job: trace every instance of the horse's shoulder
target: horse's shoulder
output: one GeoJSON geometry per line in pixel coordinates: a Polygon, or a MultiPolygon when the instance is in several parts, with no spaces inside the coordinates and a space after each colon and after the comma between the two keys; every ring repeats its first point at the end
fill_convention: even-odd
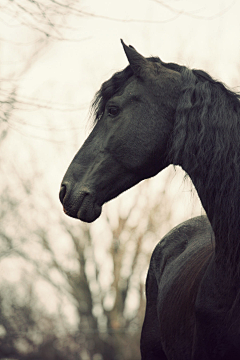
{"type": "Polygon", "coordinates": [[[186,221],[177,226],[168,233],[159,243],[156,247],[153,254],[149,270],[148,282],[150,285],[147,289],[148,297],[150,291],[154,292],[157,297],[156,305],[160,322],[160,337],[165,350],[169,354],[173,354],[169,358],[175,358],[176,351],[180,352],[178,358],[191,358],[191,352],[185,349],[191,349],[193,338],[195,322],[194,313],[195,300],[198,292],[199,286],[209,259],[213,251],[214,243],[214,238],[212,229],[207,217],[201,216],[186,221]],[[155,288],[151,287],[151,284],[155,284],[155,288]]]}
{"type": "Polygon", "coordinates": [[[198,249],[203,248],[214,242],[214,235],[209,221],[206,216],[199,216],[188,220],[182,223],[175,227],[164,236],[160,241],[155,248],[152,257],[151,262],[152,267],[157,269],[158,274],[160,268],[164,269],[167,263],[171,262],[182,254],[186,251],[196,252],[198,249]]]}

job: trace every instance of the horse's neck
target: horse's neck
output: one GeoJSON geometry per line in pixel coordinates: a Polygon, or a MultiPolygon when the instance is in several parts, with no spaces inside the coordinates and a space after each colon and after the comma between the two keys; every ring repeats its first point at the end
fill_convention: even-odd
{"type": "Polygon", "coordinates": [[[219,188],[221,185],[217,180],[215,186],[210,189],[206,188],[204,181],[198,173],[197,179],[194,175],[189,174],[191,177],[195,186],[199,196],[213,229],[215,237],[215,253],[214,262],[212,265],[219,274],[218,276],[224,277],[224,281],[231,278],[233,282],[235,278],[239,284],[240,282],[240,210],[239,212],[240,204],[240,192],[237,188],[235,198],[230,199],[228,195],[219,197],[219,188]]]}
{"type": "MultiPolygon", "coordinates": [[[[213,229],[215,237],[215,249],[201,281],[197,296],[195,303],[195,312],[199,334],[198,336],[204,338],[204,343],[199,346],[215,347],[220,349],[224,340],[227,347],[228,341],[217,334],[228,333],[231,339],[235,338],[240,324],[240,312],[239,314],[240,302],[240,226],[239,222],[231,225],[228,212],[229,210],[229,201],[224,202],[222,198],[220,202],[221,207],[217,207],[218,201],[218,196],[217,189],[212,188],[210,192],[204,185],[204,178],[196,180],[193,175],[192,179],[209,219],[213,229]],[[204,345],[205,341],[208,345],[204,345]]],[[[238,189],[236,189],[236,202],[235,207],[237,203],[238,189]]]]}

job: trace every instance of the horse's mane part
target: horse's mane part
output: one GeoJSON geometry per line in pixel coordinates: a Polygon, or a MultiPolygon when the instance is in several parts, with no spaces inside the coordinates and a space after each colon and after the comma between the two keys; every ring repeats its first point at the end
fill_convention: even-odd
{"type": "Polygon", "coordinates": [[[229,90],[221,83],[212,79],[208,74],[199,70],[190,70],[183,67],[181,71],[182,79],[182,90],[176,111],[171,154],[172,159],[174,164],[179,164],[191,174],[194,184],[198,191],[202,195],[202,199],[214,215],[211,220],[216,236],[229,247],[229,257],[233,261],[239,258],[240,244],[239,238],[240,222],[240,213],[239,209],[240,195],[240,95],[229,90]]]}
{"type": "Polygon", "coordinates": [[[174,137],[172,153],[175,161],[179,161],[182,156],[189,169],[189,165],[198,169],[199,165],[195,160],[198,153],[201,157],[207,154],[211,154],[214,149],[214,162],[225,153],[225,157],[228,157],[228,152],[232,147],[233,138],[226,135],[234,135],[236,146],[239,142],[239,136],[238,132],[240,123],[240,95],[229,90],[220,82],[213,80],[206,72],[199,70],[193,70],[183,67],[180,70],[182,78],[182,90],[176,111],[176,116],[173,137],[174,137]],[[222,142],[224,136],[225,141],[219,146],[218,142],[222,142]],[[195,161],[192,163],[192,156],[194,156],[195,161]]]}

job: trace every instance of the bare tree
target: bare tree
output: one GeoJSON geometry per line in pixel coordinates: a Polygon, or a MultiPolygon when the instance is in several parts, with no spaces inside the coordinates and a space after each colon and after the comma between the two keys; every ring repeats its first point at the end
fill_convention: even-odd
{"type": "Polygon", "coordinates": [[[21,280],[13,286],[2,280],[0,284],[2,298],[0,324],[3,330],[0,354],[25,359],[37,359],[40,353],[53,359],[53,355],[46,355],[54,351],[57,359],[65,359],[63,354],[68,354],[68,360],[81,358],[94,359],[98,357],[104,359],[139,359],[139,340],[145,305],[144,287],[146,272],[152,250],[164,231],[161,225],[168,223],[170,228],[172,210],[164,187],[153,193],[149,181],[143,183],[133,192],[131,201],[127,206],[124,197],[118,201],[118,209],[113,217],[111,204],[106,207],[98,225],[90,226],[68,219],[52,206],[47,205],[48,211],[41,209],[40,213],[46,215],[38,221],[35,217],[36,206],[39,215],[39,207],[34,196],[34,189],[23,181],[18,186],[19,198],[6,189],[1,200],[5,202],[1,215],[2,225],[0,233],[1,245],[0,267],[4,267],[11,263],[16,265],[17,272],[18,261],[23,268],[21,280]],[[49,300],[56,297],[57,308],[52,316],[40,305],[38,283],[43,281],[49,289],[49,300]],[[74,310],[74,325],[69,324],[66,306],[74,310]],[[67,254],[59,253],[60,238],[67,243],[67,254]],[[31,208],[34,223],[24,215],[27,208],[31,208]],[[23,197],[22,190],[28,197],[25,205],[19,200],[23,197]],[[25,295],[19,296],[19,291],[25,295]],[[60,348],[62,357],[58,354],[60,348]],[[7,226],[11,223],[11,229],[7,226]],[[3,304],[9,304],[8,308],[3,304]]]}
{"type": "Polygon", "coordinates": [[[3,1],[0,6],[0,28],[3,35],[0,39],[0,45],[3,50],[1,58],[0,112],[0,143],[5,137],[10,127],[16,128],[16,124],[20,122],[15,113],[20,110],[25,109],[33,109],[37,110],[41,108],[47,109],[67,110],[65,109],[74,110],[67,105],[53,104],[45,100],[29,98],[23,97],[19,92],[19,85],[23,77],[36,62],[47,48],[55,41],[71,40],[71,36],[68,37],[68,31],[72,34],[73,28],[67,24],[70,16],[81,15],[80,9],[72,7],[79,2],[76,0],[65,0],[61,1],[47,0],[29,1],[31,0],[14,0],[12,1],[3,1]],[[16,27],[17,31],[12,35],[11,27],[16,27]]]}

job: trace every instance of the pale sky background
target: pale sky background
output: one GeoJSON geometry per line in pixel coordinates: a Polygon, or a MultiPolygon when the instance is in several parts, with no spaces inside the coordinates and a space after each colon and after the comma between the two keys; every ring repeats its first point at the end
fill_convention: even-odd
{"type": "MultiPolygon", "coordinates": [[[[1,146],[1,173],[0,184],[3,189],[6,184],[14,184],[15,178],[30,179],[37,171],[41,176],[41,183],[36,190],[36,196],[40,202],[42,190],[48,193],[54,204],[61,211],[61,205],[58,199],[58,194],[62,178],[72,158],[89,132],[88,113],[91,100],[103,81],[107,80],[113,73],[127,66],[127,62],[119,38],[132,45],[145,56],[159,56],[164,62],[176,62],[194,68],[201,68],[236,90],[240,83],[240,2],[227,0],[169,0],[162,3],[152,0],[83,0],[77,5],[86,15],[78,16],[71,15],[65,19],[68,29],[62,31],[62,35],[70,41],[49,40],[49,44],[39,54],[32,64],[30,56],[37,47],[36,40],[38,36],[31,28],[19,26],[17,18],[14,22],[1,13],[0,32],[0,76],[7,80],[11,78],[14,83],[18,84],[21,98],[27,102],[32,99],[38,99],[47,106],[52,106],[56,110],[42,109],[33,110],[28,104],[20,110],[16,110],[8,125],[8,135],[1,146]]],[[[191,206],[188,199],[178,211],[185,212],[185,208],[191,206]]],[[[67,248],[63,238],[57,244],[63,250],[67,248]]],[[[175,185],[176,191],[182,191],[181,185],[175,185]]],[[[155,185],[161,181],[161,175],[155,180],[155,185]]],[[[2,85],[8,87],[8,80],[2,85]]],[[[10,276],[10,269],[6,275],[10,276]]],[[[20,190],[15,188],[16,193],[20,190]]],[[[41,214],[39,210],[39,221],[41,214]]]]}

